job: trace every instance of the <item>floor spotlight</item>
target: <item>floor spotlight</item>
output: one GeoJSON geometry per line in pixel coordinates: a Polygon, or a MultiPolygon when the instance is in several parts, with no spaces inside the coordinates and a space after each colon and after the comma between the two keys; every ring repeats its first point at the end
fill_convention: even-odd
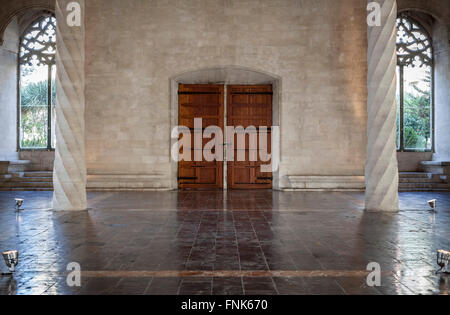
{"type": "Polygon", "coordinates": [[[24,199],[17,198],[15,199],[16,205],[16,210],[19,211],[24,202],[24,199]]]}
{"type": "Polygon", "coordinates": [[[436,211],[436,204],[437,200],[435,199],[431,200],[429,200],[428,203],[430,207],[431,207],[433,211],[436,211]]]}
{"type": "Polygon", "coordinates": [[[450,258],[450,252],[443,250],[438,250],[437,255],[437,264],[438,264],[440,268],[436,273],[443,273],[450,274],[449,264],[450,258]]]}
{"type": "Polygon", "coordinates": [[[15,269],[15,268],[18,264],[19,260],[19,254],[17,250],[15,250],[11,251],[3,252],[2,255],[8,268],[9,268],[10,273],[4,273],[1,275],[11,275],[14,273],[15,269]]]}

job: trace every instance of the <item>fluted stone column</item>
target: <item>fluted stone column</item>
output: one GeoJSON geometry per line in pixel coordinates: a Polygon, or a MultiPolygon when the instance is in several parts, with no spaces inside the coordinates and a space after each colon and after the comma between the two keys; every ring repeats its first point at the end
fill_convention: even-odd
{"type": "Polygon", "coordinates": [[[368,114],[367,131],[368,135],[366,173],[366,211],[398,211],[399,204],[398,197],[398,167],[396,147],[396,66],[397,62],[396,51],[396,25],[397,11],[396,0],[376,0],[381,6],[381,26],[368,26],[368,99],[367,108],[368,114]]]}
{"type": "Polygon", "coordinates": [[[57,210],[83,210],[87,209],[86,194],[85,136],[85,123],[84,119],[85,103],[84,88],[85,84],[84,69],[85,60],[84,45],[84,0],[56,0],[57,36],[57,49],[56,64],[57,68],[56,87],[56,148],[54,168],[54,185],[53,208],[57,210]],[[76,2],[80,4],[81,10],[81,26],[69,26],[67,22],[67,5],[71,2],[76,2]]]}

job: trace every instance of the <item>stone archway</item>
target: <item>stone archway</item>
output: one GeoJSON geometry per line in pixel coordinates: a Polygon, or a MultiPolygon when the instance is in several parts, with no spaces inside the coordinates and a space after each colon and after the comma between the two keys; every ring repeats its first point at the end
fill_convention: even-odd
{"type": "Polygon", "coordinates": [[[16,1],[11,1],[5,6],[5,10],[0,13],[0,45],[4,44],[3,43],[3,39],[4,33],[7,27],[12,20],[17,16],[23,13],[30,11],[41,11],[46,10],[51,12],[55,12],[55,1],[49,0],[14,0],[16,1]]]}
{"type": "MultiPolygon", "coordinates": [[[[170,105],[171,132],[178,124],[178,84],[213,84],[236,85],[256,85],[271,84],[273,88],[273,115],[272,120],[274,126],[281,127],[281,86],[282,82],[281,77],[265,72],[248,68],[236,66],[219,66],[215,67],[207,68],[184,72],[176,75],[170,78],[170,94],[171,98],[170,105]]],[[[171,189],[178,189],[177,173],[178,175],[178,164],[171,159],[171,189]]],[[[273,175],[273,189],[279,189],[279,169],[273,175]]],[[[275,154],[281,157],[281,146],[279,145],[273,150],[276,150],[275,154]]],[[[171,137],[171,147],[175,144],[178,139],[171,137]]],[[[278,143],[281,143],[280,136],[278,136],[278,143]]],[[[223,175],[226,176],[226,168],[223,175]]]]}
{"type": "Polygon", "coordinates": [[[410,152],[406,153],[409,157],[414,156],[413,161],[426,169],[426,166],[420,162],[431,160],[438,162],[448,161],[450,158],[450,142],[447,135],[450,133],[450,127],[447,122],[450,114],[450,107],[448,104],[448,93],[450,86],[450,21],[448,13],[450,9],[449,5],[443,6],[434,2],[426,2],[398,0],[398,14],[405,12],[413,18],[420,22],[430,35],[433,41],[433,65],[434,69],[433,76],[433,95],[434,117],[434,150],[424,158],[420,153],[414,153],[410,152]]]}
{"type": "MultiPolygon", "coordinates": [[[[26,29],[35,21],[43,16],[54,12],[55,5],[48,1],[10,1],[1,5],[3,10],[0,10],[0,82],[2,93],[0,93],[0,104],[1,102],[0,119],[1,130],[4,137],[0,142],[0,160],[11,163],[21,163],[23,169],[29,164],[41,165],[41,159],[36,157],[42,155],[52,155],[48,152],[40,152],[37,154],[33,154],[33,162],[29,162],[31,153],[18,150],[20,145],[18,127],[18,92],[17,88],[19,56],[19,46],[21,37],[26,29]],[[20,158],[25,161],[19,162],[20,158]]],[[[43,167],[51,167],[50,162],[43,167]]]]}

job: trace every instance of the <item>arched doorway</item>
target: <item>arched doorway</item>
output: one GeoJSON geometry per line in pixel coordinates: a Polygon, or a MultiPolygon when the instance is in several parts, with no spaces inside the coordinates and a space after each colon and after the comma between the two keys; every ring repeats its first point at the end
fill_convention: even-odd
{"type": "MultiPolygon", "coordinates": [[[[222,85],[224,88],[224,104],[231,104],[227,100],[230,94],[226,91],[230,91],[239,86],[250,87],[262,86],[271,87],[271,113],[272,135],[272,144],[271,148],[273,160],[276,165],[273,169],[271,180],[273,189],[279,189],[279,178],[278,163],[280,155],[280,138],[278,130],[280,126],[281,82],[281,78],[277,76],[260,71],[236,66],[222,66],[185,72],[175,76],[170,79],[171,89],[171,106],[170,110],[171,116],[171,131],[179,125],[179,92],[180,84],[187,85],[222,85]]],[[[178,182],[179,168],[178,162],[172,159],[171,168],[172,188],[175,189],[179,188],[178,182]]],[[[225,162],[222,169],[223,177],[223,189],[229,189],[227,184],[230,173],[228,168],[229,164],[225,162]]],[[[171,137],[171,147],[177,145],[178,137],[171,137]]],[[[223,126],[227,126],[227,120],[226,107],[225,105],[223,126]]],[[[225,136],[224,143],[228,142],[225,131],[225,136]]],[[[223,156],[227,156],[226,148],[223,156]]],[[[251,93],[249,90],[244,93],[251,93]]]]}

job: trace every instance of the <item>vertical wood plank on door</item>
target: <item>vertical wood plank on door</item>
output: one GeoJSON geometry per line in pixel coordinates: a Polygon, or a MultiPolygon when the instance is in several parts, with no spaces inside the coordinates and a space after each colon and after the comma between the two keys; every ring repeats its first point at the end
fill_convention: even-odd
{"type": "MultiPolygon", "coordinates": [[[[202,153],[204,146],[213,139],[202,139],[202,150],[195,151],[194,144],[194,137],[199,135],[204,132],[204,129],[210,126],[217,126],[224,130],[223,125],[224,85],[193,85],[179,84],[179,126],[183,126],[188,127],[191,133],[191,147],[181,149],[181,153],[188,149],[192,161],[180,161],[178,169],[178,178],[179,188],[204,188],[219,189],[223,188],[223,161],[217,161],[210,162],[206,161],[202,153]],[[202,118],[202,130],[194,130],[194,118],[202,118]],[[195,152],[201,157],[201,161],[194,161],[195,152]]],[[[223,145],[223,138],[218,140],[219,145],[223,145]]]]}
{"type": "MultiPolygon", "coordinates": [[[[261,85],[257,86],[241,85],[227,86],[227,122],[229,126],[248,128],[250,126],[254,126],[259,134],[261,126],[267,126],[267,138],[268,154],[271,154],[271,142],[272,110],[273,93],[271,85],[261,85]]],[[[258,151],[249,147],[250,136],[247,133],[245,148],[245,161],[237,161],[239,151],[237,145],[237,135],[235,135],[234,146],[234,161],[228,161],[227,166],[227,184],[230,189],[272,189],[272,173],[261,173],[261,165],[270,164],[270,161],[261,161],[258,151]],[[256,154],[256,159],[250,159],[251,154],[256,154]]],[[[228,139],[229,144],[232,139],[228,139]]],[[[228,146],[228,150],[232,149],[228,146]]]]}

